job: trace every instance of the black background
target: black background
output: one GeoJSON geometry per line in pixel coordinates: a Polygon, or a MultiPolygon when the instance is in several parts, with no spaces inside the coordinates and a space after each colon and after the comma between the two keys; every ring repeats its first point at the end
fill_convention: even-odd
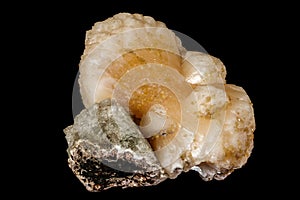
{"type": "MultiPolygon", "coordinates": [[[[37,110],[29,120],[33,145],[26,145],[26,154],[28,161],[25,165],[26,170],[19,172],[27,178],[22,179],[20,189],[26,188],[26,192],[33,193],[39,191],[43,193],[58,194],[65,193],[70,194],[89,193],[70,170],[67,164],[67,144],[62,130],[73,123],[72,108],[72,91],[80,59],[84,49],[85,34],[95,22],[104,20],[120,12],[138,13],[151,16],[156,20],[164,22],[168,28],[181,32],[191,37],[204,47],[208,53],[221,59],[227,68],[227,82],[243,87],[247,92],[253,104],[257,128],[255,132],[254,147],[252,154],[245,166],[235,171],[223,181],[215,181],[205,182],[194,172],[183,173],[177,178],[173,180],[168,180],[156,186],[124,189],[116,188],[94,194],[96,198],[108,197],[113,198],[120,195],[125,198],[134,197],[145,197],[156,198],[163,194],[175,196],[181,195],[187,198],[220,197],[235,199],[242,197],[258,197],[262,194],[278,193],[282,190],[269,185],[278,185],[273,175],[276,170],[271,163],[272,151],[272,143],[268,138],[271,133],[266,121],[268,113],[273,107],[267,103],[267,99],[275,92],[271,89],[267,89],[271,84],[269,79],[264,78],[267,71],[272,71],[272,65],[267,65],[272,56],[267,53],[273,47],[269,37],[277,20],[273,13],[272,7],[251,3],[229,5],[214,2],[210,4],[201,2],[197,3],[187,1],[166,3],[151,1],[116,1],[94,3],[83,1],[78,3],[73,2],[69,4],[34,4],[32,9],[28,10],[24,9],[24,21],[20,15],[23,47],[24,53],[29,48],[33,49],[25,59],[29,64],[27,70],[34,72],[34,81],[29,81],[30,94],[37,96],[28,111],[33,107],[37,110]]],[[[271,124],[278,123],[274,120],[271,124]]]]}

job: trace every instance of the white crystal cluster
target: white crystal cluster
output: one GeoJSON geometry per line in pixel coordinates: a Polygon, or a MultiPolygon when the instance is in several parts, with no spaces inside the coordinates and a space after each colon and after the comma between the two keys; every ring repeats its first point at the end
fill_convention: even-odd
{"type": "Polygon", "coordinates": [[[234,170],[243,166],[247,161],[253,148],[253,134],[255,127],[253,107],[250,99],[243,88],[235,85],[226,83],[226,69],[223,63],[217,58],[202,52],[187,51],[182,45],[180,39],[169,29],[162,22],[156,21],[151,17],[138,14],[120,13],[104,21],[98,22],[86,34],[85,49],[80,62],[80,90],[85,107],[89,108],[95,104],[109,99],[117,102],[130,116],[149,143],[163,171],[164,176],[175,178],[183,171],[196,170],[205,181],[215,179],[222,180],[234,170]]]}

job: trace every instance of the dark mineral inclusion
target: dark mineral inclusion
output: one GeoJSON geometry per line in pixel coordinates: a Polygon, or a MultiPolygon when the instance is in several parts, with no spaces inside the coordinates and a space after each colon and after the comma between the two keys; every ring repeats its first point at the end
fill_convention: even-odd
{"type": "Polygon", "coordinates": [[[74,125],[68,126],[64,131],[68,145],[67,151],[69,156],[68,160],[69,166],[77,177],[85,186],[88,191],[101,191],[113,187],[132,187],[156,185],[167,178],[148,142],[143,136],[138,127],[133,121],[127,112],[113,101],[107,99],[95,104],[89,108],[82,111],[74,118],[74,125]]]}

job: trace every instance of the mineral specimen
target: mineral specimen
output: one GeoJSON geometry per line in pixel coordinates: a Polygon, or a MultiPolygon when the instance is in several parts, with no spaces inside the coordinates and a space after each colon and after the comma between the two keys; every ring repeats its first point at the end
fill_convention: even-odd
{"type": "Polygon", "coordinates": [[[80,75],[79,79],[80,91],[85,109],[74,120],[74,125],[68,127],[64,130],[68,144],[69,165],[73,172],[89,191],[99,191],[114,187],[130,187],[156,185],[167,178],[175,178],[182,172],[193,170],[199,172],[201,178],[206,181],[214,179],[222,180],[236,169],[242,167],[247,161],[253,148],[253,133],[255,129],[255,124],[253,108],[249,97],[241,87],[226,83],[226,69],[221,60],[206,53],[189,51],[183,47],[179,38],[161,22],[155,20],[151,17],[138,14],[120,13],[111,18],[95,24],[92,29],[87,32],[84,53],[79,64],[80,75]]]}

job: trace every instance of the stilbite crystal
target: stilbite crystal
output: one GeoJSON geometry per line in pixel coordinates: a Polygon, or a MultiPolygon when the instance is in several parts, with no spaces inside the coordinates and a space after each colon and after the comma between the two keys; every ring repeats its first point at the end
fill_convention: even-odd
{"type": "Polygon", "coordinates": [[[208,181],[213,179],[222,180],[235,170],[242,167],[247,161],[252,151],[255,126],[254,113],[252,103],[245,90],[238,86],[226,83],[226,69],[221,60],[206,53],[189,51],[183,47],[179,38],[163,23],[155,20],[151,17],[138,14],[120,13],[102,22],[98,22],[87,32],[84,51],[79,64],[80,75],[79,79],[80,91],[85,108],[74,120],[74,124],[64,129],[68,145],[69,165],[73,172],[89,191],[99,191],[114,187],[133,187],[155,185],[168,178],[175,178],[182,172],[193,170],[197,171],[203,180],[208,181]]]}

